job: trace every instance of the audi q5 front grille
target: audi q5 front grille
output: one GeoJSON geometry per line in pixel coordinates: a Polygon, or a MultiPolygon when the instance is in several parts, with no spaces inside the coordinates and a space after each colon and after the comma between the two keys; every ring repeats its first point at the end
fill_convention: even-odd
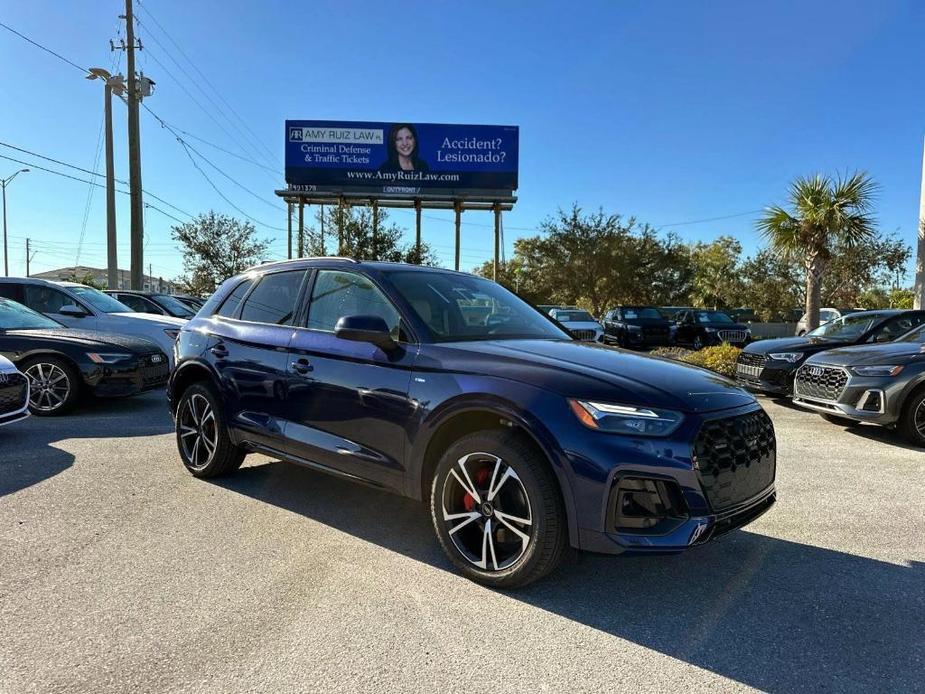
{"type": "Polygon", "coordinates": [[[0,374],[0,415],[8,414],[20,410],[26,405],[27,391],[27,380],[25,376],[19,373],[11,374],[0,374]]]}
{"type": "Polygon", "coordinates": [[[847,384],[849,376],[844,369],[836,367],[818,366],[809,364],[801,367],[796,373],[794,385],[794,391],[797,396],[832,401],[837,401],[842,394],[847,384]]]}
{"type": "Polygon", "coordinates": [[[702,487],[714,512],[719,512],[742,503],[756,496],[773,484],[775,477],[776,455],[776,441],[772,421],[762,409],[748,414],[704,422],[694,442],[693,461],[702,487]]]}

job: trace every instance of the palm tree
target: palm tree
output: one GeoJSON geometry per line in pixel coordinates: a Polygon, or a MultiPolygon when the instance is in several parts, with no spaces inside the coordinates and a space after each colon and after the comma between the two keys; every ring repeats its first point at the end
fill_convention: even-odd
{"type": "Polygon", "coordinates": [[[831,261],[834,250],[837,246],[851,247],[871,240],[875,235],[875,223],[871,210],[878,186],[865,172],[857,172],[851,175],[834,179],[819,174],[809,178],[798,178],[790,185],[789,200],[792,211],[788,211],[779,206],[768,207],[757,223],[758,231],[783,258],[801,261],[806,273],[806,296],[807,330],[818,327],[822,278],[831,261]]]}

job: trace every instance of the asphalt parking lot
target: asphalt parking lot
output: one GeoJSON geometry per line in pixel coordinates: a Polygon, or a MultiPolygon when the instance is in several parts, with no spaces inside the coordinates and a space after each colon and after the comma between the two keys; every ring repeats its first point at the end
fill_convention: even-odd
{"type": "Polygon", "coordinates": [[[925,452],[903,446],[892,433],[870,427],[843,428],[766,399],[779,439],[778,505],[747,529],[680,557],[625,559],[583,555],[539,584],[511,593],[493,592],[457,577],[437,546],[424,506],[264,457],[251,457],[237,476],[217,483],[195,480],[182,469],[162,395],[157,393],[121,402],[98,403],[64,419],[38,419],[0,429],[0,691],[7,692],[275,692],[673,691],[758,689],[772,691],[923,691],[925,670],[925,452]]]}

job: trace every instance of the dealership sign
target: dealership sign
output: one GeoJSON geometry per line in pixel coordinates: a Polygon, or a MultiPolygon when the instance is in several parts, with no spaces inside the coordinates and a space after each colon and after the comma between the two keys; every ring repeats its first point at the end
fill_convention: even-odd
{"type": "Polygon", "coordinates": [[[374,194],[402,194],[441,193],[456,195],[477,192],[498,192],[510,195],[518,186],[518,146],[519,132],[517,126],[503,126],[331,121],[286,121],[285,176],[291,190],[358,191],[374,194]]]}

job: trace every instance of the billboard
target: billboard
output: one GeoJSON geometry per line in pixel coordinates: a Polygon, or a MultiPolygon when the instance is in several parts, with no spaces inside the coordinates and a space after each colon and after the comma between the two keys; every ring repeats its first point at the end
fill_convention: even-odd
{"type": "Polygon", "coordinates": [[[450,196],[478,193],[484,194],[499,193],[509,195],[518,188],[518,159],[519,131],[516,126],[466,125],[415,123],[286,120],[285,177],[290,190],[348,192],[353,191],[384,195],[444,194],[450,196]]]}

